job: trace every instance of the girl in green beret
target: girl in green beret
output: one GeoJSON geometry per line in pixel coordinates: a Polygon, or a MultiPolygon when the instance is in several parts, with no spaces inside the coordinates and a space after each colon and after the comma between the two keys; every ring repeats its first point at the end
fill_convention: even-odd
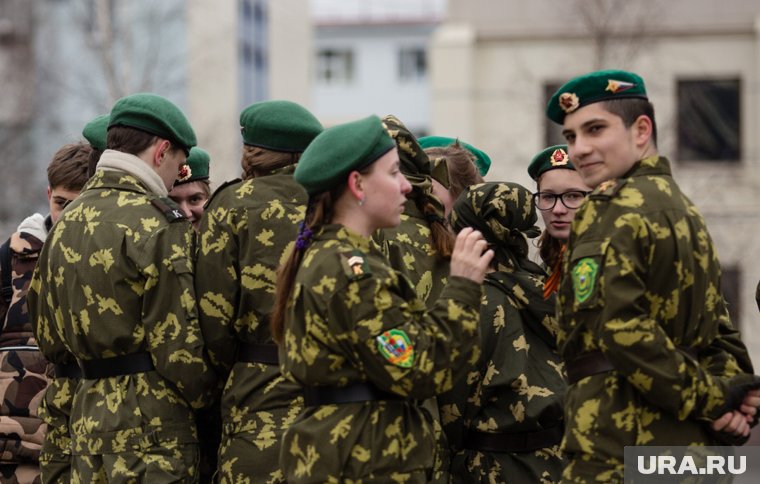
{"type": "Polygon", "coordinates": [[[470,360],[478,339],[478,314],[483,276],[493,255],[479,232],[466,228],[455,241],[448,283],[428,311],[407,279],[392,269],[370,238],[374,230],[398,226],[411,186],[399,169],[399,154],[379,119],[375,116],[327,129],[305,150],[294,176],[309,194],[306,217],[289,258],[279,272],[271,331],[280,345],[280,365],[283,375],[303,386],[305,406],[284,435],[280,453],[280,464],[287,482],[311,483],[338,482],[428,482],[433,474],[434,442],[431,416],[422,410],[418,402],[452,388],[452,370],[470,360]]]}
{"type": "Polygon", "coordinates": [[[534,157],[528,169],[529,175],[536,181],[537,191],[533,196],[534,205],[540,212],[546,229],[538,241],[539,254],[550,275],[545,284],[544,297],[548,298],[557,291],[561,277],[561,264],[570,234],[571,225],[577,210],[592,190],[585,184],[569,158],[566,145],[558,145],[545,148],[534,157]]]}
{"type": "Polygon", "coordinates": [[[193,146],[186,162],[181,168],[174,185],[168,195],[179,207],[197,231],[200,227],[205,205],[211,194],[209,179],[210,156],[206,151],[193,146]]]}

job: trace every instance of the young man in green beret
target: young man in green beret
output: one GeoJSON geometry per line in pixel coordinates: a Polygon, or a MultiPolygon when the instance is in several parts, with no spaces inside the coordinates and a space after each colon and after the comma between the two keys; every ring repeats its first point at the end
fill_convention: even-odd
{"type": "MultiPolygon", "coordinates": [[[[27,294],[40,253],[52,226],[58,219],[63,209],[77,196],[87,180],[87,165],[90,148],[88,144],[80,142],[65,145],[56,152],[47,168],[49,216],[36,213],[23,220],[16,231],[0,248],[0,279],[3,285],[0,303],[0,317],[2,321],[0,336],[0,401],[4,402],[0,409],[0,436],[4,450],[0,456],[0,473],[2,482],[34,482],[40,479],[40,462],[53,468],[60,466],[68,470],[70,454],[60,447],[43,444],[46,427],[43,423],[44,406],[41,402],[47,383],[47,362],[39,351],[33,332],[27,302],[27,294]]],[[[45,418],[49,431],[54,435],[60,432],[58,423],[45,418]]],[[[66,477],[54,471],[53,476],[66,477]]]]}
{"type": "Polygon", "coordinates": [[[209,178],[210,156],[205,150],[194,146],[190,151],[186,164],[181,168],[178,177],[168,195],[174,201],[197,230],[199,229],[205,204],[211,196],[209,178]]]}
{"type": "Polygon", "coordinates": [[[307,195],[292,177],[302,152],[323,129],[321,123],[305,108],[290,101],[276,100],[251,104],[240,113],[240,123],[243,143],[241,163],[245,179],[228,182],[215,192],[205,211],[200,231],[200,245],[197,257],[195,285],[199,300],[201,327],[214,365],[225,382],[221,402],[223,429],[217,476],[223,482],[282,482],[284,478],[278,460],[281,436],[303,405],[299,387],[280,375],[276,346],[271,339],[268,320],[274,299],[276,271],[293,244],[306,208],[307,195]]]}
{"type": "Polygon", "coordinates": [[[41,351],[53,364],[62,365],[78,362],[82,378],[76,388],[70,410],[72,481],[197,482],[198,445],[193,411],[210,403],[218,380],[208,364],[198,324],[193,281],[194,228],[167,195],[191,147],[196,143],[195,135],[183,112],[163,97],[141,92],[118,100],[110,113],[107,144],[94,175],[79,198],[71,203],[51,232],[42,252],[28,298],[41,351]]]}
{"type": "Polygon", "coordinates": [[[720,288],[720,266],[702,216],[672,178],[669,161],[657,153],[655,114],[641,77],[626,71],[597,71],[570,80],[557,91],[547,105],[547,117],[562,125],[570,156],[586,184],[595,189],[574,220],[559,295],[559,348],[566,363],[569,385],[566,403],[564,448],[569,460],[562,479],[575,482],[623,480],[623,446],[650,445],[713,445],[745,442],[759,402],[760,378],[755,376],[745,347],[732,326],[720,288]]]}

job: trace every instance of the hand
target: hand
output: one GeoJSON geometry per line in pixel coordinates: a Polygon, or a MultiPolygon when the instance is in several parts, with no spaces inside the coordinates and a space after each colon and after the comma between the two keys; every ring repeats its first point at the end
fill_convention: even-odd
{"type": "Polygon", "coordinates": [[[494,255],[493,250],[487,249],[487,243],[480,232],[468,227],[461,230],[457,235],[453,252],[451,257],[450,272],[451,276],[465,277],[479,284],[483,282],[485,274],[494,255]]]}
{"type": "Polygon", "coordinates": [[[712,422],[711,426],[714,431],[719,431],[729,433],[735,436],[740,436],[745,437],[749,435],[750,431],[750,426],[747,417],[744,413],[735,410],[726,413],[718,419],[712,422]]]}
{"type": "Polygon", "coordinates": [[[748,417],[748,421],[752,421],[757,413],[760,406],[760,389],[754,389],[747,392],[740,406],[740,411],[748,417]]]}

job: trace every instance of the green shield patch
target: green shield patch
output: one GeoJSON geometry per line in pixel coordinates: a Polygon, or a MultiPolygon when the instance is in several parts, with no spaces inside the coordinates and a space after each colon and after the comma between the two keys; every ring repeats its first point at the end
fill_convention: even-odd
{"type": "Polygon", "coordinates": [[[376,337],[377,346],[378,350],[383,357],[391,363],[397,366],[405,368],[409,368],[413,365],[414,357],[414,350],[409,337],[404,330],[392,329],[376,337]]]}
{"type": "Polygon", "coordinates": [[[595,284],[597,278],[599,265],[593,258],[583,258],[576,263],[572,271],[572,280],[576,303],[582,303],[588,300],[594,292],[595,284]]]}

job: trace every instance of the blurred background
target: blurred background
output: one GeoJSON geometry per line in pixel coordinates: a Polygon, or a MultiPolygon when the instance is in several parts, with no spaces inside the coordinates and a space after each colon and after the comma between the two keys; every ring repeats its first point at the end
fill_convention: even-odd
{"type": "Polygon", "coordinates": [[[536,151],[561,141],[558,128],[544,117],[545,101],[568,78],[598,68],[624,68],[642,74],[657,111],[660,152],[670,157],[679,183],[704,214],[718,249],[724,273],[724,287],[734,321],[740,326],[756,363],[760,365],[760,316],[754,297],[760,271],[760,2],[753,0],[471,0],[128,0],[0,0],[0,225],[5,239],[23,218],[35,211],[45,212],[46,166],[59,145],[81,139],[82,126],[98,114],[107,113],[115,100],[132,92],[151,91],[168,97],[184,109],[198,133],[199,144],[213,155],[212,178],[215,185],[239,175],[240,138],[238,114],[249,103],[270,99],[289,99],[307,106],[326,126],[374,114],[395,114],[419,136],[431,134],[458,137],[486,151],[494,161],[486,180],[513,180],[534,189],[525,168],[536,151]]]}

